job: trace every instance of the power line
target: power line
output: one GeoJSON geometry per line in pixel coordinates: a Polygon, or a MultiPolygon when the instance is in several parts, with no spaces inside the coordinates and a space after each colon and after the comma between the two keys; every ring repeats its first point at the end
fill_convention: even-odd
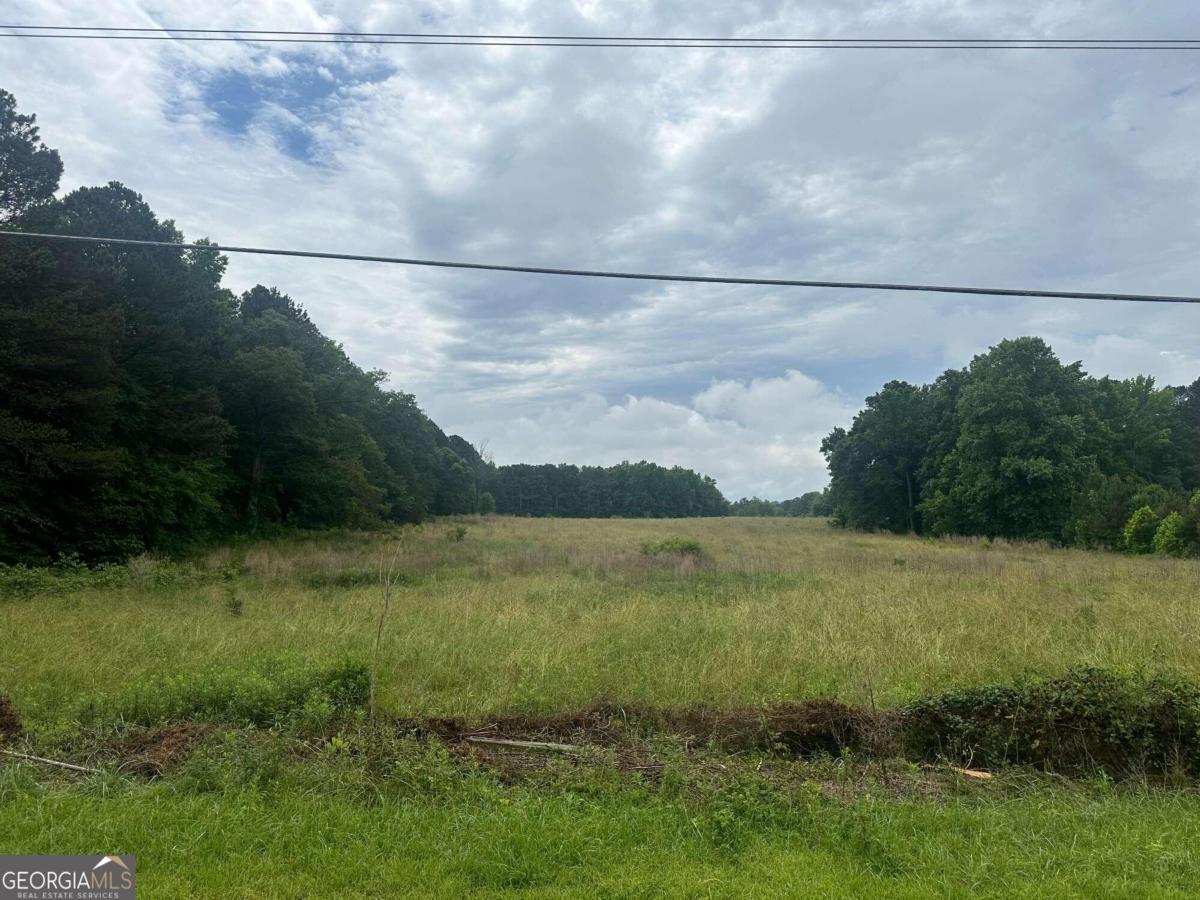
{"type": "Polygon", "coordinates": [[[336,44],[527,47],[705,49],[795,49],[996,50],[1149,50],[1153,51],[1200,50],[1200,39],[1068,39],[874,38],[723,38],[554,35],[486,35],[397,32],[333,32],[231,29],[194,29],[0,25],[0,37],[55,39],[261,43],[336,44]]]}
{"type": "Polygon", "coordinates": [[[1117,43],[1122,44],[1181,44],[1200,43],[1200,39],[1134,38],[1020,38],[875,38],[757,37],[621,36],[487,34],[406,32],[315,31],[267,29],[218,29],[196,28],[36,25],[0,25],[4,29],[45,31],[122,32],[175,34],[195,33],[200,34],[277,35],[479,39],[606,41],[701,41],[705,42],[832,43],[844,42],[867,43],[997,43],[1052,44],[1080,43],[1093,44],[1117,43]]]}
{"type": "Polygon", "coordinates": [[[409,266],[632,280],[788,287],[803,287],[876,291],[922,292],[1043,298],[1139,302],[1200,304],[1200,297],[1188,296],[981,287],[798,279],[775,279],[717,276],[662,274],[495,264],[313,251],[278,249],[211,244],[183,243],[0,230],[0,236],[59,241],[170,249],[176,251],[201,251],[371,262],[409,266]]]}

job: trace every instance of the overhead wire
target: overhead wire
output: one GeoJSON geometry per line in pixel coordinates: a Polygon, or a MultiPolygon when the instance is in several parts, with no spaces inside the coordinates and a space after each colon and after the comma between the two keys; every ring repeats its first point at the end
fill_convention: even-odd
{"type": "Polygon", "coordinates": [[[1131,302],[1200,304],[1200,296],[1039,289],[882,282],[650,273],[472,262],[319,251],[160,241],[0,230],[0,237],[165,249],[176,251],[234,253],[380,263],[406,266],[645,281],[840,289],[867,291],[890,291],[1131,302]]]}
{"type": "Polygon", "coordinates": [[[1200,50],[1200,39],[1132,38],[954,38],[714,37],[547,35],[388,32],[312,31],[293,30],[37,25],[0,25],[0,37],[20,38],[261,43],[343,44],[590,48],[774,49],[1011,50],[1200,50]]]}

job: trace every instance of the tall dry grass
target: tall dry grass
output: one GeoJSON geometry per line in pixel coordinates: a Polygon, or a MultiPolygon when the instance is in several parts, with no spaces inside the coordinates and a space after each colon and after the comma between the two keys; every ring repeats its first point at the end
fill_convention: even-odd
{"type": "Polygon", "coordinates": [[[550,711],[605,700],[632,703],[742,705],[828,695],[856,702],[899,703],[927,691],[1063,670],[1073,664],[1173,666],[1200,673],[1200,562],[1133,557],[983,541],[942,541],[840,532],[813,520],[753,519],[669,520],[535,520],[498,517],[445,521],[395,534],[343,534],[218,549],[196,561],[197,578],[163,587],[141,574],[120,587],[88,588],[0,602],[0,692],[10,693],[28,719],[52,721],[66,714],[80,699],[127,685],[148,675],[233,665],[284,652],[322,660],[346,654],[366,661],[372,654],[380,602],[377,572],[380,554],[395,547],[399,573],[379,650],[379,704],[390,713],[483,715],[504,710],[550,711]],[[699,540],[704,557],[646,556],[641,545],[668,537],[699,540]],[[229,597],[240,599],[238,616],[229,615],[229,597]],[[459,524],[468,528],[463,541],[452,539],[459,524]]]}

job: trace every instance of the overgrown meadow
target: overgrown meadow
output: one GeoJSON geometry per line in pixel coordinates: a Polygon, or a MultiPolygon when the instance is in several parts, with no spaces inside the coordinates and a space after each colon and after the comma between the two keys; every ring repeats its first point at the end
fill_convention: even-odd
{"type": "Polygon", "coordinates": [[[176,564],[145,557],[107,569],[8,570],[2,579],[3,682],[29,725],[48,726],[70,720],[79,709],[194,673],[269,668],[284,660],[323,663],[371,657],[381,604],[380,567],[397,580],[379,644],[379,707],[394,715],[483,717],[506,712],[555,712],[603,701],[670,706],[743,706],[820,697],[892,707],[929,692],[1063,671],[1073,665],[1136,667],[1163,665],[1200,673],[1200,562],[1065,550],[982,540],[939,541],[845,533],[816,520],[547,520],[490,518],[453,520],[387,533],[354,533],[247,543],[176,564]],[[694,542],[699,552],[643,552],[669,539],[694,542]]]}
{"type": "Polygon", "coordinates": [[[731,896],[1126,895],[1187,896],[1200,877],[1200,801],[1195,792],[1200,737],[1199,561],[1098,553],[997,542],[851,534],[808,519],[570,520],[465,517],[387,532],[296,535],[223,547],[187,560],[136,559],[124,566],[5,570],[0,578],[0,688],[18,721],[4,747],[96,769],[82,774],[7,755],[0,764],[0,852],[123,852],[137,855],[144,896],[338,896],[531,892],[544,896],[731,896]],[[475,741],[489,736],[566,742],[570,751],[511,750],[475,741]],[[814,710],[836,726],[837,744],[811,744],[814,710]],[[908,739],[902,721],[920,721],[927,731],[908,739]],[[374,677],[377,714],[367,712],[374,677]]]}

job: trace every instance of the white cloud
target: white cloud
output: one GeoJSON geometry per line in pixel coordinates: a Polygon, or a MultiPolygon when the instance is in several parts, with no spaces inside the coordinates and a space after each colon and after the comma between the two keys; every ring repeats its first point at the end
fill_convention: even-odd
{"type": "Polygon", "coordinates": [[[628,396],[614,405],[594,394],[570,401],[542,403],[533,415],[487,417],[475,422],[473,431],[493,449],[499,462],[575,462],[581,464],[609,465],[625,460],[652,459],[666,465],[682,465],[714,476],[725,495],[735,498],[756,493],[786,498],[823,486],[827,479],[818,447],[821,439],[835,426],[847,424],[854,413],[854,406],[802,372],[789,371],[783,377],[715,381],[688,402],[673,403],[650,397],[628,396]]]}

